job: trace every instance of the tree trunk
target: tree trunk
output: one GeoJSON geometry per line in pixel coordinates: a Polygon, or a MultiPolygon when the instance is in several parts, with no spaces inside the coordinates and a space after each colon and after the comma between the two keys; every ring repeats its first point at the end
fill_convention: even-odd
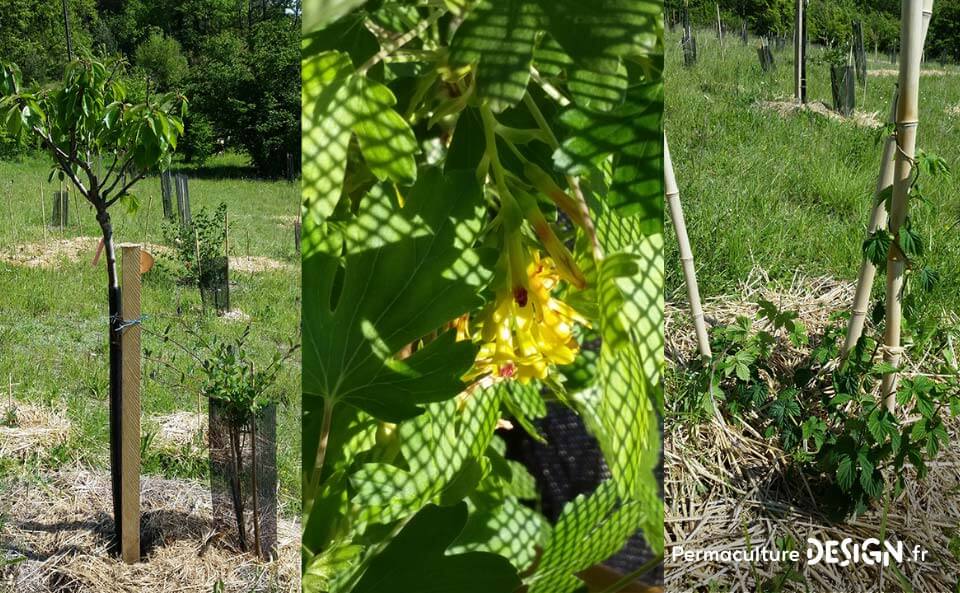
{"type": "Polygon", "coordinates": [[[104,207],[97,211],[97,220],[100,226],[103,238],[108,281],[108,304],[110,384],[109,403],[111,473],[115,531],[118,543],[121,539],[122,529],[120,508],[121,492],[121,468],[120,449],[122,413],[122,330],[121,293],[117,271],[113,231],[109,214],[104,207]]]}

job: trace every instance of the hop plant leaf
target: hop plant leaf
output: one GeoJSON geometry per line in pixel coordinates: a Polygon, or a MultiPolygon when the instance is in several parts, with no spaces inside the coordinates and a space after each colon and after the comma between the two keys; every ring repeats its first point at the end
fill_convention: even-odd
{"type": "Polygon", "coordinates": [[[355,593],[433,593],[438,591],[464,593],[514,593],[521,583],[515,568],[505,559],[492,553],[474,551],[460,554],[446,554],[447,549],[463,530],[468,516],[466,503],[450,507],[427,506],[412,519],[381,553],[374,557],[362,578],[351,591],[355,593]]]}
{"type": "Polygon", "coordinates": [[[451,398],[464,388],[460,377],[470,366],[476,349],[468,342],[456,342],[449,331],[404,360],[395,356],[402,348],[484,302],[478,293],[490,276],[477,251],[470,248],[483,224],[480,189],[471,171],[445,174],[429,169],[408,194],[405,207],[398,207],[392,191],[379,184],[364,198],[364,209],[337,233],[333,226],[304,221],[303,292],[316,306],[304,307],[304,393],[307,406],[319,397],[352,404],[383,420],[398,421],[421,413],[417,404],[451,398]]]}

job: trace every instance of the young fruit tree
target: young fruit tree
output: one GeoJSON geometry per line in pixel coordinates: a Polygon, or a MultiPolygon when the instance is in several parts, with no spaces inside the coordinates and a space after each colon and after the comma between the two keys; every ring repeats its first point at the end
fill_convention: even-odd
{"type": "MultiPolygon", "coordinates": [[[[584,585],[578,574],[608,559],[641,530],[655,557],[663,553],[662,504],[654,471],[660,456],[659,418],[663,408],[663,5],[659,0],[533,0],[446,1],[419,4],[390,0],[307,22],[303,68],[303,329],[304,591],[334,593],[458,591],[464,593],[571,593],[584,585]],[[568,502],[553,525],[536,509],[539,495],[534,476],[506,454],[505,430],[544,442],[538,423],[550,406],[566,406],[577,412],[598,442],[611,475],[595,491],[568,502]]],[[[630,585],[638,574],[627,574],[611,592],[630,585]]],[[[327,3],[306,4],[307,16],[327,3]]]]}
{"type": "Polygon", "coordinates": [[[102,61],[86,56],[66,64],[62,82],[49,86],[24,86],[17,65],[0,63],[0,114],[11,136],[34,143],[54,160],[51,178],[55,175],[68,179],[93,208],[102,234],[107,280],[108,322],[110,372],[110,425],[114,507],[117,536],[121,539],[118,505],[120,497],[119,439],[121,419],[122,335],[125,328],[121,313],[121,296],[110,210],[118,202],[132,212],[138,207],[138,200],[131,191],[135,184],[160,165],[168,163],[183,132],[182,118],[186,111],[186,101],[182,96],[171,94],[149,96],[144,102],[134,103],[128,100],[123,61],[102,61]]]}

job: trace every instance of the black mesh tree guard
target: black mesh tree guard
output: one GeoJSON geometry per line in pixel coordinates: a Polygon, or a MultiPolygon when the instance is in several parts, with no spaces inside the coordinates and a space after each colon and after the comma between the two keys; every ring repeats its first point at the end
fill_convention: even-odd
{"type": "Polygon", "coordinates": [[[233,542],[243,551],[258,552],[255,543],[260,540],[259,555],[265,558],[275,556],[277,540],[277,495],[276,444],[276,405],[262,409],[254,422],[242,422],[238,424],[225,403],[210,399],[209,412],[209,444],[211,471],[211,488],[214,523],[218,531],[230,535],[233,542]]]}
{"type": "MultiPolygon", "coordinates": [[[[588,432],[580,417],[564,405],[550,403],[547,416],[535,422],[537,429],[548,440],[546,444],[539,443],[522,430],[516,429],[499,432],[507,444],[507,456],[523,464],[536,479],[541,497],[541,510],[552,523],[556,522],[564,506],[579,495],[592,493],[610,474],[598,442],[588,432]]],[[[604,564],[623,574],[634,572],[654,557],[641,532],[637,532],[620,551],[604,564]]],[[[637,580],[648,585],[663,583],[663,564],[637,580]]],[[[658,479],[662,487],[662,458],[657,470],[658,479]]]]}

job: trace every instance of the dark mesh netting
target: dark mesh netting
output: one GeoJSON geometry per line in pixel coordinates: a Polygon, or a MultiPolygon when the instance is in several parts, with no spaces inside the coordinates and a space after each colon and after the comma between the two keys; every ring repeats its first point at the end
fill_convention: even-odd
{"type": "MultiPolygon", "coordinates": [[[[507,456],[525,465],[538,482],[541,498],[541,510],[552,523],[556,521],[565,505],[579,495],[592,493],[610,475],[598,443],[588,432],[577,414],[563,405],[550,403],[546,417],[535,422],[538,430],[547,440],[546,444],[538,443],[524,431],[517,429],[500,432],[507,443],[507,456]]],[[[623,574],[636,570],[655,556],[646,544],[642,534],[638,532],[628,542],[620,552],[608,560],[605,565],[623,574]]],[[[662,563],[656,570],[649,572],[638,581],[650,585],[663,583],[662,563]]],[[[657,469],[658,479],[662,485],[662,460],[657,469]]]]}
{"type": "Polygon", "coordinates": [[[211,467],[211,483],[213,514],[216,527],[243,551],[256,551],[257,531],[259,530],[260,556],[274,556],[277,540],[276,407],[270,406],[262,410],[255,423],[256,439],[255,443],[249,421],[238,429],[233,429],[231,420],[224,404],[211,399],[209,409],[209,443],[211,467]],[[251,471],[256,457],[256,472],[251,471]],[[253,520],[257,515],[260,521],[253,520]]]}
{"type": "Polygon", "coordinates": [[[229,273],[229,259],[224,256],[219,256],[210,261],[201,272],[199,283],[202,301],[207,306],[212,306],[219,312],[230,310],[229,273]]]}

